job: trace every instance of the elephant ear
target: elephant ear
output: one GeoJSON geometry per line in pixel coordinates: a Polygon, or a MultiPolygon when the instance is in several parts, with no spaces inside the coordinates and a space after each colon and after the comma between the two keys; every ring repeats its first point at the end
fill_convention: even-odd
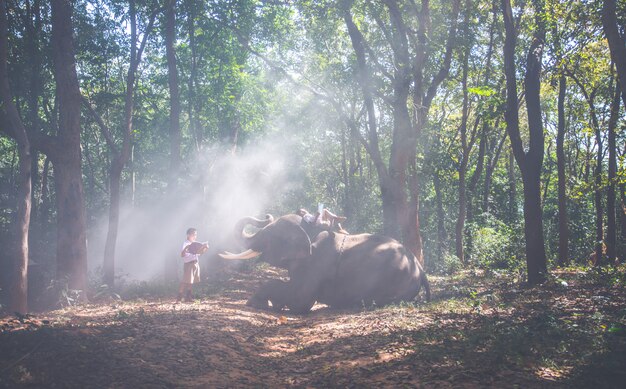
{"type": "Polygon", "coordinates": [[[290,261],[309,258],[312,252],[311,240],[308,235],[300,225],[301,218],[297,215],[287,215],[278,219],[263,230],[270,235],[269,243],[263,251],[263,256],[265,261],[277,267],[287,267],[290,261]]]}

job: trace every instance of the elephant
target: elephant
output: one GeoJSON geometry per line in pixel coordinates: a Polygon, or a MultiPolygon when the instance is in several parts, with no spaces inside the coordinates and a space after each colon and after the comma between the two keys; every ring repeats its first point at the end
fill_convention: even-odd
{"type": "Polygon", "coordinates": [[[430,287],[426,274],[414,255],[399,242],[386,236],[371,234],[348,235],[330,231],[305,231],[307,224],[299,215],[290,214],[274,219],[270,214],[264,219],[248,217],[242,219],[235,225],[235,231],[246,250],[237,254],[226,252],[219,254],[224,259],[248,259],[257,258],[271,265],[288,271],[289,281],[271,280],[260,287],[248,301],[246,305],[260,309],[280,311],[286,308],[295,313],[308,313],[316,302],[328,305],[332,308],[348,308],[375,304],[380,306],[401,301],[413,300],[424,286],[427,301],[430,301],[430,287]],[[249,224],[260,229],[250,235],[244,230],[249,224]]]}

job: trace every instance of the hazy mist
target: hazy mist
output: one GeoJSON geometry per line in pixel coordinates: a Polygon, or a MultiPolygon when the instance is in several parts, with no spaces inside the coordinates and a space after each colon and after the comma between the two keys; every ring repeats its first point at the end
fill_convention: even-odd
{"type": "MultiPolygon", "coordinates": [[[[198,241],[208,241],[212,249],[202,256],[201,264],[219,260],[215,254],[222,250],[234,250],[232,237],[235,223],[244,216],[261,216],[269,212],[275,214],[292,212],[281,208],[281,200],[287,192],[297,190],[302,185],[297,178],[293,147],[286,139],[267,139],[245,149],[240,149],[235,156],[219,148],[207,149],[200,153],[201,160],[184,163],[189,170],[182,173],[177,196],[147,204],[139,202],[133,207],[126,203],[120,211],[120,221],[116,251],[116,274],[132,279],[147,280],[162,276],[173,269],[181,270],[179,255],[187,227],[198,228],[198,241]]],[[[104,247],[108,225],[108,214],[104,214],[97,226],[90,228],[88,244],[90,272],[96,272],[102,266],[104,247]]]]}

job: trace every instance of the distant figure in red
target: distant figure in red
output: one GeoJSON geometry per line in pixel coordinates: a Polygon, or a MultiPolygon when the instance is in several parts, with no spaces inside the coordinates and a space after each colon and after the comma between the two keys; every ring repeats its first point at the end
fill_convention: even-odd
{"type": "Polygon", "coordinates": [[[334,227],[341,233],[348,234],[348,232],[342,228],[340,223],[345,221],[348,218],[336,215],[327,209],[320,204],[317,211],[313,214],[312,214],[304,208],[301,208],[295,213],[302,217],[304,221],[310,224],[314,224],[323,229],[330,229],[334,227]]]}
{"type": "Polygon", "coordinates": [[[200,281],[200,274],[199,259],[200,255],[208,249],[208,243],[203,243],[199,245],[196,243],[197,235],[197,229],[193,228],[189,228],[186,233],[187,238],[183,244],[180,256],[184,262],[184,266],[183,277],[180,284],[178,293],[177,302],[180,302],[184,295],[185,302],[190,302],[193,300],[192,291],[193,284],[200,281]]]}

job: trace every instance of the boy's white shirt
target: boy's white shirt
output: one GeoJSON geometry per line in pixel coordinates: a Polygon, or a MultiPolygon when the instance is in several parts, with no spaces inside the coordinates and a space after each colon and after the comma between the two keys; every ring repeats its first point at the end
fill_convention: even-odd
{"type": "MultiPolygon", "coordinates": [[[[188,252],[185,252],[183,259],[185,263],[194,261],[199,259],[199,254],[192,254],[188,252]]],[[[182,249],[180,250],[184,250],[185,248],[186,247],[192,243],[191,241],[187,240],[183,243],[182,249]]]]}

